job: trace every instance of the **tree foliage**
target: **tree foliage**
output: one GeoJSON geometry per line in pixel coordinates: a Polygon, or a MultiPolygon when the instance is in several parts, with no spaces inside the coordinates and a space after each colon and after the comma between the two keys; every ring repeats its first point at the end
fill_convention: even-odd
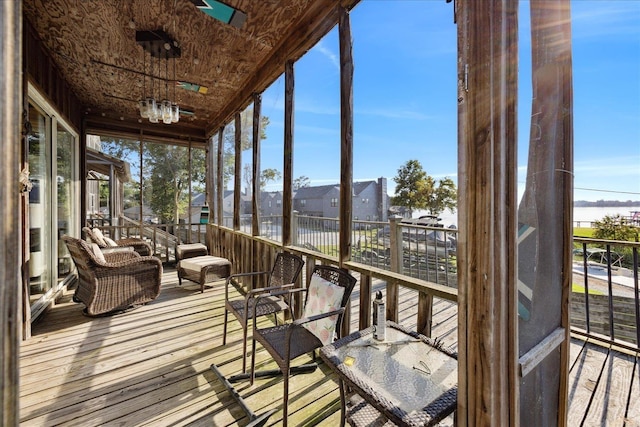
{"type": "Polygon", "coordinates": [[[418,160],[409,160],[402,166],[398,170],[397,176],[393,178],[396,183],[395,195],[391,201],[394,205],[406,207],[412,215],[415,210],[426,210],[433,215],[437,215],[447,209],[453,212],[456,208],[457,196],[457,190],[453,181],[449,178],[445,178],[437,181],[423,170],[422,166],[418,160]]]}
{"type": "MultiPolygon", "coordinates": [[[[277,169],[269,168],[261,171],[260,174],[260,189],[263,190],[270,181],[275,181],[281,178],[281,173],[277,169]]],[[[252,169],[250,164],[245,164],[243,172],[243,178],[247,194],[251,194],[252,186],[253,174],[252,169]]]]}
{"type": "Polygon", "coordinates": [[[625,218],[618,214],[613,216],[606,216],[600,220],[595,222],[595,229],[593,237],[597,239],[628,241],[632,241],[637,237],[638,233],[637,229],[629,224],[625,218]]]}
{"type": "MultiPolygon", "coordinates": [[[[192,192],[204,192],[205,166],[206,162],[204,149],[196,148],[191,149],[191,175],[189,175],[189,151],[187,147],[147,142],[143,143],[142,171],[139,171],[139,154],[140,150],[138,141],[119,139],[107,140],[103,139],[102,150],[109,155],[122,159],[128,162],[132,170],[132,175],[142,177],[143,204],[150,207],[161,223],[177,223],[180,217],[187,213],[189,198],[189,184],[191,180],[192,192]]],[[[133,190],[136,186],[125,186],[125,208],[140,205],[139,191],[133,190]]]]}
{"type": "Polygon", "coordinates": [[[293,191],[297,190],[301,188],[305,188],[310,186],[310,179],[306,176],[303,175],[293,180],[293,191]]]}
{"type": "MultiPolygon", "coordinates": [[[[143,205],[149,206],[162,223],[176,223],[188,210],[190,180],[193,193],[205,191],[206,158],[205,149],[191,149],[191,176],[189,176],[189,160],[188,149],[184,147],[157,143],[143,143],[143,170],[139,171],[139,158],[140,146],[138,141],[122,139],[103,140],[102,150],[110,155],[128,162],[132,170],[132,175],[142,176],[143,205]]],[[[223,178],[225,187],[234,176],[235,158],[235,122],[231,122],[223,131],[223,178]]],[[[241,112],[241,150],[246,150],[252,147],[253,112],[251,108],[241,112]]],[[[125,208],[140,204],[140,195],[134,186],[125,186],[125,208]]],[[[268,117],[261,117],[260,139],[266,138],[265,129],[269,122],[268,117]]],[[[267,169],[263,179],[273,179],[275,175],[273,171],[267,169]]]]}
{"type": "Polygon", "coordinates": [[[260,189],[263,190],[269,182],[276,181],[281,178],[281,174],[277,169],[269,168],[261,171],[260,178],[260,189]]]}
{"type": "MultiPolygon", "coordinates": [[[[618,214],[611,216],[606,216],[599,221],[595,221],[595,230],[592,236],[596,239],[624,241],[638,241],[639,233],[637,228],[629,224],[627,219],[618,214]]],[[[622,257],[621,266],[628,268],[633,268],[633,250],[630,246],[612,245],[611,249],[619,252],[622,257]]],[[[607,247],[605,245],[601,245],[603,249],[607,247]]]]}
{"type": "MultiPolygon", "coordinates": [[[[235,164],[235,121],[231,121],[223,130],[223,175],[224,187],[226,188],[234,176],[235,164]]],[[[253,109],[246,109],[240,113],[241,133],[240,131],[241,147],[241,152],[252,148],[253,122],[253,109]]],[[[265,116],[261,116],[260,131],[260,139],[266,139],[266,128],[269,123],[269,118],[265,116]]]]}

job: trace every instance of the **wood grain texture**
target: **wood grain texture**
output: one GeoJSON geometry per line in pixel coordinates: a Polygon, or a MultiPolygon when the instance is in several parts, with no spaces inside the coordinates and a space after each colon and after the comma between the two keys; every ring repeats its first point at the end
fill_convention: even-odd
{"type": "MultiPolygon", "coordinates": [[[[24,0],[23,4],[26,17],[51,58],[50,64],[40,62],[33,72],[37,79],[44,80],[47,73],[55,67],[62,77],[48,94],[73,92],[79,101],[74,103],[65,101],[64,105],[90,117],[98,125],[103,114],[112,120],[138,124],[137,100],[150,91],[152,85],[149,76],[143,90],[141,73],[154,77],[153,86],[156,97],[162,99],[166,93],[166,81],[173,97],[173,61],[169,66],[169,77],[165,65],[155,62],[152,69],[149,55],[144,59],[142,47],[135,42],[135,30],[151,31],[162,29],[180,44],[182,55],[175,62],[176,80],[194,83],[207,88],[206,94],[177,88],[176,100],[181,107],[193,111],[194,116],[183,116],[177,127],[202,129],[206,137],[216,132],[218,127],[251,102],[251,94],[262,91],[283,72],[285,60],[296,59],[337,23],[336,6],[341,2],[334,0],[292,0],[270,1],[227,0],[227,4],[247,14],[247,19],[240,29],[220,22],[200,11],[188,0],[159,0],[137,1],[108,0],[92,2],[69,0],[24,0]]],[[[358,0],[344,2],[351,8],[358,0]]]]}
{"type": "Polygon", "coordinates": [[[22,109],[23,85],[21,69],[22,60],[21,47],[21,11],[20,2],[0,2],[0,33],[4,34],[0,42],[2,53],[0,60],[0,148],[2,155],[0,170],[0,226],[2,230],[2,239],[0,239],[0,302],[0,345],[2,349],[0,353],[0,426],[18,425],[19,345],[22,334],[22,283],[20,258],[22,250],[20,243],[22,228],[19,221],[21,217],[19,208],[22,198],[19,193],[19,174],[21,138],[20,129],[22,109]]]}
{"type": "MultiPolygon", "coordinates": [[[[72,302],[70,291],[35,325],[33,337],[22,343],[20,350],[20,425],[96,426],[109,424],[130,425],[245,425],[247,418],[208,367],[214,362],[227,377],[241,371],[242,329],[236,321],[230,321],[226,347],[222,345],[224,285],[216,281],[201,294],[197,283],[178,286],[175,270],[167,268],[163,276],[162,293],[154,302],[122,315],[91,319],[82,315],[82,307],[72,302]]],[[[635,358],[612,351],[610,365],[606,358],[606,351],[573,338],[571,345],[572,357],[576,362],[572,367],[572,385],[581,392],[572,394],[570,408],[578,426],[585,413],[585,404],[592,400],[591,408],[616,407],[608,413],[612,416],[630,402],[626,426],[634,426],[640,399],[637,368],[634,374],[634,386],[626,373],[632,372],[635,358]],[[610,394],[601,394],[600,385],[595,385],[603,367],[611,366],[610,394]]],[[[323,364],[314,373],[291,377],[290,423],[297,425],[313,425],[332,427],[339,423],[339,393],[335,377],[323,364]]],[[[236,383],[236,389],[257,414],[272,409],[278,410],[270,420],[277,425],[281,422],[282,380],[276,379],[258,380],[252,388],[246,383],[236,383]]],[[[445,346],[457,347],[457,303],[434,298],[433,336],[442,340],[445,346]]],[[[416,330],[417,291],[403,288],[400,293],[400,320],[404,326],[416,330]]],[[[352,295],[352,332],[358,329],[358,301],[361,294],[385,288],[385,282],[374,280],[369,291],[356,287],[352,295]]],[[[276,368],[267,353],[258,348],[256,364],[261,368],[276,368]]],[[[598,418],[589,418],[587,425],[601,425],[598,418]]],[[[608,416],[606,425],[623,426],[608,416]]],[[[314,265],[314,259],[307,259],[306,265],[314,265]]],[[[301,357],[297,362],[311,361],[306,357],[301,357]]],[[[605,384],[603,373],[600,384],[605,384]]]]}
{"type": "Polygon", "coordinates": [[[517,87],[517,12],[514,1],[475,1],[460,3],[458,16],[459,98],[459,240],[458,244],[459,286],[459,327],[462,338],[459,343],[459,369],[458,422],[462,425],[518,425],[518,389],[516,371],[517,341],[513,340],[517,330],[515,288],[517,277],[513,254],[516,250],[516,138],[515,115],[517,87]]]}

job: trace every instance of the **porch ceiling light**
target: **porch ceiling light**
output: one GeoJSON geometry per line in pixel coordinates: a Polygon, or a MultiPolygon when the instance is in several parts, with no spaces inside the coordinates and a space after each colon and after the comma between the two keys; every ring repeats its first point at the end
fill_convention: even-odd
{"type": "Polygon", "coordinates": [[[142,96],[139,101],[139,108],[140,116],[154,123],[162,122],[166,124],[177,123],[180,117],[180,110],[175,97],[176,77],[176,58],[181,57],[181,50],[177,41],[173,39],[163,30],[154,31],[136,31],[136,42],[143,47],[142,96]],[[155,97],[156,91],[155,86],[159,86],[157,90],[159,97],[162,96],[162,80],[164,80],[165,97],[161,100],[155,97]],[[173,83],[173,100],[169,100],[169,80],[173,83]],[[173,75],[171,80],[169,77],[169,60],[173,60],[173,75]],[[148,53],[150,58],[149,70],[147,74],[146,59],[148,53]],[[150,83],[150,94],[146,90],[146,82],[148,76],[150,83]],[[162,77],[162,63],[164,59],[164,77],[162,77]],[[153,85],[156,80],[158,85],[153,85]]]}

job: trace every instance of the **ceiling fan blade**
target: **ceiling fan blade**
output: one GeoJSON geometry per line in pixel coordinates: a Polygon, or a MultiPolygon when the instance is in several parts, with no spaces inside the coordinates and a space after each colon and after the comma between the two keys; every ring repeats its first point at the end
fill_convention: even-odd
{"type": "Polygon", "coordinates": [[[247,17],[245,13],[238,10],[217,0],[190,0],[194,5],[204,13],[226,24],[228,24],[237,28],[241,28],[247,17]]]}

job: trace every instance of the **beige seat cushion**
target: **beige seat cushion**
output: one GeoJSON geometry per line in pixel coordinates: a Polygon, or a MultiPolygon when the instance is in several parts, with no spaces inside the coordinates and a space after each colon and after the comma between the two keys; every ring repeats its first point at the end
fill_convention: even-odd
{"type": "Polygon", "coordinates": [[[210,256],[202,256],[184,259],[180,261],[180,267],[186,270],[197,271],[201,270],[205,267],[219,265],[225,265],[230,264],[230,261],[225,258],[210,256]]]}
{"type": "Polygon", "coordinates": [[[177,246],[177,254],[178,258],[182,258],[182,256],[185,252],[198,251],[204,253],[202,254],[207,254],[207,248],[204,244],[200,243],[194,243],[192,244],[181,244],[177,246]]]}

